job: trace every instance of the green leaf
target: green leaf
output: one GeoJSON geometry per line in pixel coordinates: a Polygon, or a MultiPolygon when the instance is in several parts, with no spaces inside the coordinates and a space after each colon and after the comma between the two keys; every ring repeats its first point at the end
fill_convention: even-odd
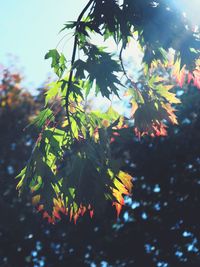
{"type": "Polygon", "coordinates": [[[178,99],[174,93],[169,92],[169,91],[171,88],[171,86],[168,87],[167,85],[160,85],[154,88],[156,89],[153,90],[157,91],[155,92],[164,98],[170,103],[174,104],[178,104],[181,103],[180,99],[178,99]]]}
{"type": "Polygon", "coordinates": [[[49,52],[45,55],[45,59],[47,59],[51,58],[52,60],[51,66],[54,70],[54,71],[59,78],[61,78],[66,68],[65,61],[66,63],[66,60],[63,54],[60,55],[56,49],[51,49],[53,50],[49,50],[49,52]]]}
{"type": "Polygon", "coordinates": [[[42,128],[45,124],[45,123],[49,121],[53,122],[55,118],[54,119],[54,115],[51,109],[47,108],[45,109],[39,113],[39,114],[33,121],[30,125],[34,124],[35,125],[37,126],[35,127],[42,128]]]}
{"type": "Polygon", "coordinates": [[[46,93],[45,91],[45,106],[47,106],[47,105],[51,99],[52,101],[54,97],[55,98],[58,95],[60,94],[60,90],[61,86],[60,82],[51,82],[53,83],[49,84],[49,89],[48,89],[46,93]]]}

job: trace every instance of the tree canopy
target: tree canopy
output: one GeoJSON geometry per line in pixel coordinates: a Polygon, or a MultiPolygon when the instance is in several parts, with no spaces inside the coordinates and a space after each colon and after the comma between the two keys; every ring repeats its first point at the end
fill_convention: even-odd
{"type": "Polygon", "coordinates": [[[53,223],[61,218],[62,214],[67,214],[76,222],[78,217],[88,211],[91,217],[96,212],[102,209],[107,201],[111,201],[116,208],[118,216],[124,203],[124,196],[131,195],[132,185],[132,176],[123,169],[123,159],[120,154],[114,154],[113,149],[116,143],[120,143],[132,133],[133,138],[142,139],[145,135],[156,136],[166,136],[168,124],[178,124],[175,112],[176,106],[181,102],[176,93],[179,88],[187,83],[200,88],[199,43],[199,31],[190,25],[184,16],[177,11],[170,1],[128,0],[121,1],[109,0],[90,0],[80,14],[77,20],[65,24],[62,31],[73,30],[74,42],[72,54],[69,62],[66,55],[54,48],[46,54],[45,59],[51,59],[51,66],[58,77],[57,81],[50,84],[48,89],[45,93],[45,104],[44,108],[29,126],[38,128],[39,134],[29,160],[18,176],[19,180],[17,187],[20,193],[31,193],[32,201],[48,220],[53,223]],[[131,43],[131,39],[137,42],[143,54],[140,77],[136,78],[128,73],[123,60],[123,52],[131,43]],[[90,103],[89,98],[100,96],[109,99],[110,104],[106,111],[98,110],[90,103]],[[119,51],[108,52],[106,47],[98,46],[94,40],[97,35],[105,40],[112,39],[116,44],[119,51]],[[127,101],[128,115],[121,114],[112,104],[112,97],[117,97],[120,101],[127,101]]]}

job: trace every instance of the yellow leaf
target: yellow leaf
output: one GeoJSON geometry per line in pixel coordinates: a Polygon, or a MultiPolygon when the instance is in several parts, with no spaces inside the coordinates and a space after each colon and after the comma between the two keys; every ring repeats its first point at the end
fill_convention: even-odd
{"type": "Polygon", "coordinates": [[[122,171],[120,171],[118,175],[118,178],[122,181],[123,185],[127,188],[125,189],[128,189],[129,193],[131,192],[133,186],[132,181],[132,176],[127,173],[126,173],[122,171]]]}

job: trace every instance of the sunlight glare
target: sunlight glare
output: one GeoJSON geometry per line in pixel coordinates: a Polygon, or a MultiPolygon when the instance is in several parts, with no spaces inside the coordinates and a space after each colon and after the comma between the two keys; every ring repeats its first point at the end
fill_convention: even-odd
{"type": "Polygon", "coordinates": [[[189,0],[191,1],[185,0],[173,0],[175,5],[176,5],[178,9],[179,9],[184,13],[191,23],[195,26],[195,25],[200,26],[200,17],[199,13],[200,9],[200,0],[189,0]]]}

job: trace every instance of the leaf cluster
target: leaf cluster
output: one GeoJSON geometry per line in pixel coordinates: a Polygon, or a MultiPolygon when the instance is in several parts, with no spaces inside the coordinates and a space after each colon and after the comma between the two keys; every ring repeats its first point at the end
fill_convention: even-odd
{"type": "Polygon", "coordinates": [[[19,192],[31,192],[34,202],[46,218],[51,222],[61,218],[61,213],[67,214],[75,221],[88,210],[91,216],[105,204],[109,199],[116,208],[118,216],[124,202],[122,197],[131,193],[131,176],[122,171],[122,160],[113,158],[110,144],[115,142],[116,138],[123,138],[130,129],[139,137],[146,135],[157,136],[167,136],[167,124],[178,124],[175,113],[176,107],[180,102],[176,94],[177,86],[183,86],[187,76],[187,82],[199,86],[199,64],[197,60],[199,56],[199,33],[192,30],[191,26],[182,15],[175,10],[169,1],[131,0],[118,1],[114,0],[90,0],[78,17],[77,21],[66,23],[62,30],[74,30],[74,43],[70,67],[65,66],[67,61],[64,55],[55,49],[51,50],[44,56],[52,61],[51,66],[58,77],[58,81],[52,83],[45,95],[45,106],[33,123],[40,132],[30,159],[27,165],[19,175],[20,181],[18,185],[19,192]],[[130,40],[135,38],[143,53],[142,74],[136,83],[127,73],[124,64],[122,55],[127,46],[131,44],[130,40]],[[104,41],[112,38],[119,48],[115,55],[108,52],[106,48],[94,44],[93,39],[97,35],[103,37],[104,41]],[[91,96],[104,97],[110,101],[110,106],[105,112],[96,109],[90,105],[88,100],[91,96]],[[122,101],[128,97],[129,107],[129,116],[125,117],[112,106],[112,97],[122,101]],[[173,60],[170,64],[170,49],[174,50],[173,60]]]}

